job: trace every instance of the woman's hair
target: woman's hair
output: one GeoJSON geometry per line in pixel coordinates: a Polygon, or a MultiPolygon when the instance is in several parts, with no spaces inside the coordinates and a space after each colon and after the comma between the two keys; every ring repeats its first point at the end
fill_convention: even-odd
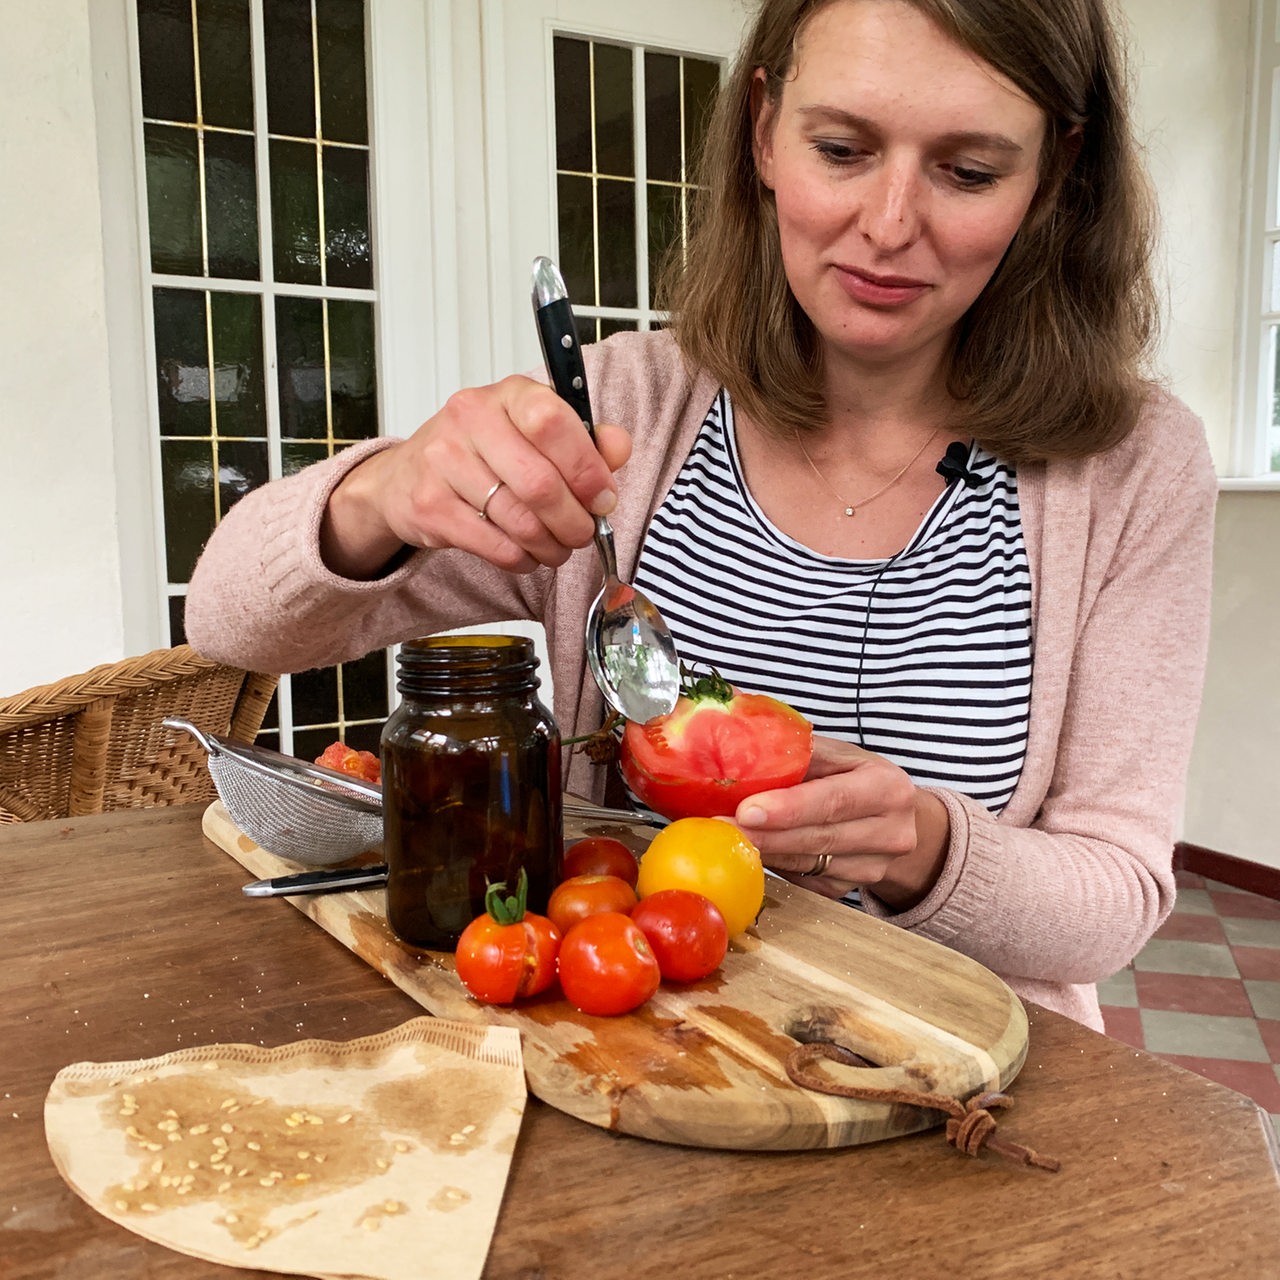
{"type": "MultiPolygon", "coordinates": [[[[1045,112],[1048,121],[1037,193],[998,270],[958,325],[947,380],[961,417],[949,423],[1010,462],[1084,456],[1110,448],[1131,432],[1148,385],[1141,376],[1157,326],[1158,307],[1150,270],[1155,208],[1130,128],[1122,53],[1105,0],[907,0],[962,45],[999,71],[1045,112]]],[[[772,192],[759,180],[753,155],[750,98],[755,68],[767,70],[766,93],[778,98],[803,26],[831,0],[767,0],[717,101],[699,167],[699,196],[687,251],[669,260],[663,299],[685,358],[717,375],[749,417],[779,434],[805,430],[826,421],[820,338],[786,283],[772,192]]]]}

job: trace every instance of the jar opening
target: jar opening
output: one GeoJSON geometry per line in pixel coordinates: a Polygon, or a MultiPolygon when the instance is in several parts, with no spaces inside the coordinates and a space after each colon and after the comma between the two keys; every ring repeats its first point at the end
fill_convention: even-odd
{"type": "Polygon", "coordinates": [[[539,664],[532,640],[527,637],[498,634],[428,636],[404,643],[398,655],[397,685],[401,692],[425,694],[451,692],[468,692],[476,694],[494,694],[536,689],[540,683],[535,673],[539,664]]]}

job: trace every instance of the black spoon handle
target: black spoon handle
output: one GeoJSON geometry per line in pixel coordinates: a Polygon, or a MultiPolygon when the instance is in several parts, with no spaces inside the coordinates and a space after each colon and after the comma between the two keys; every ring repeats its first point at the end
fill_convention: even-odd
{"type": "Polygon", "coordinates": [[[553,262],[544,256],[534,262],[532,299],[536,325],[546,367],[554,389],[576,412],[594,440],[594,423],[587,384],[586,373],[569,300],[562,276],[553,262]]]}

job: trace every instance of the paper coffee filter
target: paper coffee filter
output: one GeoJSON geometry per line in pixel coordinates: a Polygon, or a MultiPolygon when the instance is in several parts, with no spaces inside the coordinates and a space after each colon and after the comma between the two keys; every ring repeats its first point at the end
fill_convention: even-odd
{"type": "Polygon", "coordinates": [[[421,1017],[381,1035],[342,1043],[308,1040],[274,1049],[235,1044],[187,1048],[145,1061],[72,1064],[57,1074],[45,1101],[45,1126],[49,1151],[63,1179],[94,1209],[133,1232],[184,1253],[226,1265],[321,1277],[368,1277],[386,1280],[480,1277],[489,1247],[526,1101],[519,1033],[514,1030],[421,1017]]]}

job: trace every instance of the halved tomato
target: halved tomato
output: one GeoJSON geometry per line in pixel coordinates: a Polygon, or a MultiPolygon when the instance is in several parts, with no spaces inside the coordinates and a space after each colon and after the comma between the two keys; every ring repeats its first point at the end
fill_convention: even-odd
{"type": "Polygon", "coordinates": [[[805,777],[812,752],[812,727],[805,717],[783,702],[766,695],[738,692],[715,673],[687,684],[673,711],[642,724],[627,721],[622,740],[620,768],[633,793],[652,810],[668,818],[732,816],[743,799],[758,792],[792,785],[805,777]]]}

